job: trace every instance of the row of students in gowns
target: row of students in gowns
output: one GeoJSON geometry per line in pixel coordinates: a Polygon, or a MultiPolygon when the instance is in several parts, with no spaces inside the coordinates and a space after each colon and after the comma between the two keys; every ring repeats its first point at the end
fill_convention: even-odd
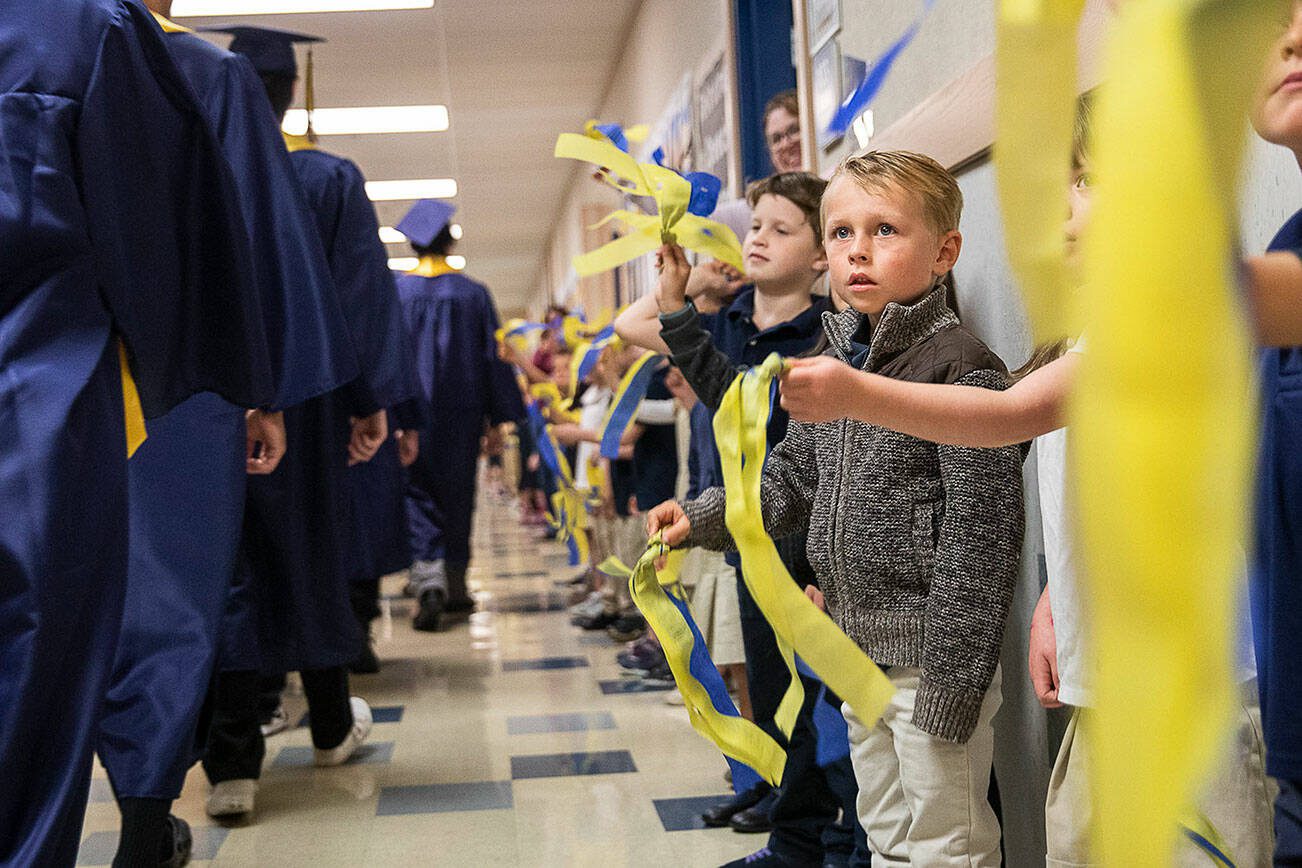
{"type": "Polygon", "coordinates": [[[251,271],[250,239],[230,164],[148,10],[131,0],[0,1],[0,263],[0,460],[0,670],[0,864],[71,865],[75,860],[103,702],[113,672],[128,584],[128,407],[137,395],[144,417],[159,419],[199,393],[212,393],[238,408],[272,407],[286,378],[264,324],[263,288],[251,271]]]}

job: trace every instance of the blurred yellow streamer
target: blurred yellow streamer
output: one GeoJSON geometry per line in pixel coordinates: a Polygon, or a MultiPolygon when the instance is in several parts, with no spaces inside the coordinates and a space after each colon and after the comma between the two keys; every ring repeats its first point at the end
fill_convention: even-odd
{"type": "Polygon", "coordinates": [[[993,157],[1001,202],[1007,250],[1012,269],[1020,282],[1037,343],[1079,333],[1069,325],[1066,293],[1068,282],[1063,234],[1064,201],[1070,175],[1074,107],[1077,94],[1077,28],[1085,0],[1000,0],[997,24],[996,118],[997,142],[993,157]]]}
{"type": "Polygon", "coordinates": [[[748,765],[772,784],[780,785],[786,758],[784,749],[769,735],[752,722],[738,715],[721,712],[715,705],[708,690],[691,671],[691,659],[696,637],[683,613],[670,598],[668,588],[677,585],[678,560],[684,552],[669,552],[670,565],[658,576],[654,563],[666,551],[658,534],[648,544],[648,548],[630,573],[630,590],[634,601],[659,640],[694,729],[712,742],[726,755],[748,765]],[[672,571],[668,581],[663,574],[672,571]]]}
{"type": "Polygon", "coordinates": [[[137,387],[130,369],[128,357],[124,344],[119,340],[118,345],[124,408],[127,458],[131,458],[147,438],[147,431],[137,387]]]}
{"type": "MultiPolygon", "coordinates": [[[[1250,346],[1236,301],[1234,247],[1237,235],[1235,190],[1243,149],[1244,115],[1269,42],[1270,26],[1286,16],[1281,0],[1134,0],[1123,5],[1110,48],[1108,74],[1095,111],[1094,163],[1099,181],[1086,248],[1086,280],[1080,302],[1089,342],[1072,416],[1073,450],[1098,674],[1097,709],[1084,733],[1095,750],[1096,854],[1104,866],[1171,865],[1180,816],[1186,814],[1222,746],[1234,701],[1231,665],[1239,554],[1246,542],[1255,431],[1250,346]]],[[[1062,60],[1047,57],[1037,75],[1062,60]]]]}
{"type": "Polygon", "coordinates": [[[573,264],[579,276],[588,276],[606,271],[653,251],[667,241],[675,241],[682,246],[723,261],[740,270],[744,270],[739,242],[734,232],[725,225],[687,212],[691,196],[691,183],[674,171],[651,163],[641,163],[606,139],[582,134],[565,133],[559,136],[554,151],[555,157],[579,160],[607,170],[603,177],[607,183],[627,194],[650,197],[656,202],[658,214],[651,215],[622,210],[614,212],[592,228],[614,220],[624,224],[630,233],[589,253],[575,256],[573,264]]]}
{"type": "Polygon", "coordinates": [[[775,353],[760,366],[739,374],[725,393],[713,423],[727,493],[726,522],[741,555],[743,580],[777,636],[777,644],[791,673],[792,683],[779,709],[779,726],[793,720],[803,700],[803,689],[796,670],[793,650],[832,690],[848,703],[866,727],[876,723],[895,692],[891,682],[854,642],[808,599],[791,577],[764,527],[761,493],[762,471],[766,454],[767,426],[771,408],[771,385],[784,363],[775,353]]]}

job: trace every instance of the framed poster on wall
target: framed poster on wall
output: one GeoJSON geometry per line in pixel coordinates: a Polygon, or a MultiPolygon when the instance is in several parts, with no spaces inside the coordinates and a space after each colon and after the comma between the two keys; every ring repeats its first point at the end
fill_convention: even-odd
{"type": "Polygon", "coordinates": [[[732,139],[728,116],[728,88],[726,62],[726,53],[720,53],[717,59],[702,76],[696,91],[697,135],[693,144],[695,155],[695,169],[713,174],[723,182],[725,190],[730,188],[730,158],[732,139]]]}
{"type": "Polygon", "coordinates": [[[807,0],[807,22],[809,37],[809,50],[816,54],[841,28],[841,0],[807,0]]]}
{"type": "Polygon", "coordinates": [[[811,65],[813,100],[813,111],[819,149],[823,150],[835,143],[839,138],[829,134],[827,130],[839,107],[842,97],[843,88],[841,54],[839,44],[835,39],[830,39],[813,56],[811,65]]]}

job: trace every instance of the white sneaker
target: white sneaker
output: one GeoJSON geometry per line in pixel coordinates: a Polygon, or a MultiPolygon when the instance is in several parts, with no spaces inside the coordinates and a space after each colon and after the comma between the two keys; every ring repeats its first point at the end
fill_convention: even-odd
{"type": "Polygon", "coordinates": [[[207,800],[206,811],[209,816],[215,818],[237,816],[252,812],[255,804],[255,798],[258,787],[258,781],[254,779],[235,779],[221,782],[215,785],[207,800]]]}
{"type": "Polygon", "coordinates": [[[685,706],[685,701],[680,691],[676,689],[666,693],[663,701],[665,705],[680,707],[685,706]]]}
{"type": "Polygon", "coordinates": [[[571,607],[568,611],[572,618],[594,618],[600,616],[605,610],[605,601],[600,591],[592,591],[584,601],[571,607]]]}
{"type": "Polygon", "coordinates": [[[277,708],[268,722],[261,725],[260,729],[264,738],[268,737],[286,730],[289,728],[289,719],[282,703],[277,708]]]}
{"type": "Polygon", "coordinates": [[[314,749],[314,762],[316,766],[325,767],[342,765],[351,758],[366,739],[372,727],[373,719],[369,704],[362,698],[354,696],[349,699],[353,717],[353,724],[348,734],[340,745],[331,749],[314,749]]]}

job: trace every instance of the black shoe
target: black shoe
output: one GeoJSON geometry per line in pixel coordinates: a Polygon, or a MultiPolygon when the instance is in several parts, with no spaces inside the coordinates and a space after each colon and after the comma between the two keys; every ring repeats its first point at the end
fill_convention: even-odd
{"type": "Polygon", "coordinates": [[[349,667],[352,674],[377,674],[380,670],[380,662],[371,643],[367,640],[360,655],[349,667]]]}
{"type": "Polygon", "coordinates": [[[467,614],[473,612],[475,608],[475,604],[473,599],[468,596],[463,598],[448,600],[443,607],[443,611],[451,615],[467,614]]]}
{"type": "Polygon", "coordinates": [[[761,783],[742,793],[736,795],[704,811],[701,816],[706,826],[715,828],[727,826],[733,816],[756,805],[770,791],[770,786],[766,783],[761,783]]]}
{"type": "Polygon", "coordinates": [[[630,642],[642,636],[646,630],[646,620],[638,613],[629,613],[618,617],[607,629],[608,634],[615,642],[630,642]]]}
{"type": "Polygon", "coordinates": [[[573,623],[577,626],[586,631],[590,631],[603,630],[612,625],[618,619],[617,615],[604,612],[596,616],[590,617],[582,617],[574,619],[573,623]]]}
{"type": "Polygon", "coordinates": [[[431,589],[420,596],[419,610],[413,619],[413,628],[418,631],[429,632],[436,632],[439,628],[444,605],[444,597],[441,591],[431,589]]]}
{"type": "Polygon", "coordinates": [[[773,826],[770,814],[777,797],[776,791],[770,790],[761,800],[751,807],[736,814],[730,819],[729,824],[733,830],[742,833],[758,833],[772,831],[773,826]]]}
{"type": "Polygon", "coordinates": [[[167,854],[169,841],[165,838],[163,844],[164,855],[160,861],[161,868],[181,868],[190,862],[193,844],[191,829],[186,821],[174,815],[169,815],[167,819],[167,826],[170,833],[170,855],[167,854]]]}
{"type": "Polygon", "coordinates": [[[721,868],[797,868],[801,863],[790,860],[766,846],[745,857],[727,863],[721,868]]]}

